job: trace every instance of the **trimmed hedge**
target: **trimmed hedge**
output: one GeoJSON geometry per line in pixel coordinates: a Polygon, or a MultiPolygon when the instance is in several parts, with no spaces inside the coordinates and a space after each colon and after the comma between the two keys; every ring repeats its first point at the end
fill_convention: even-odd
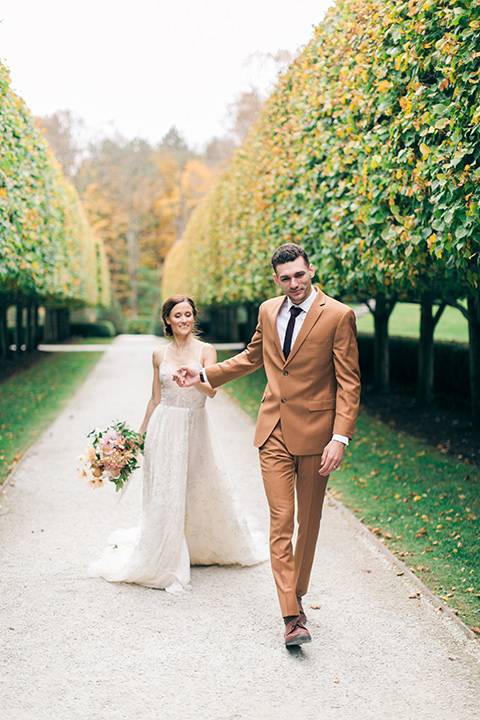
{"type": "Polygon", "coordinates": [[[93,305],[109,305],[110,283],[106,256],[101,241],[93,234],[75,189],[65,178],[42,132],[22,100],[11,89],[9,76],[5,66],[0,63],[0,305],[6,305],[19,298],[26,298],[51,307],[93,305]]]}
{"type": "Polygon", "coordinates": [[[70,323],[70,332],[72,336],[89,337],[115,337],[116,333],[115,326],[112,321],[101,321],[103,322],[87,323],[70,323]]]}
{"type": "MultiPolygon", "coordinates": [[[[436,342],[434,348],[435,378],[435,386],[437,390],[448,395],[458,396],[464,399],[470,399],[469,356],[468,346],[464,344],[445,342],[436,342]]],[[[416,384],[418,376],[418,359],[419,345],[418,340],[409,338],[391,337],[389,341],[390,347],[390,367],[392,380],[400,384],[416,384]]],[[[361,373],[364,382],[369,382],[373,374],[374,356],[374,336],[367,334],[358,334],[358,341],[361,373]]]]}
{"type": "Polygon", "coordinates": [[[204,203],[193,214],[181,242],[172,247],[164,269],[164,296],[179,291],[192,294],[201,306],[262,302],[271,292],[269,259],[275,247],[288,240],[304,244],[318,267],[319,282],[329,295],[365,299],[384,293],[387,298],[420,298],[426,290],[436,297],[464,297],[477,294],[480,286],[480,193],[479,90],[480,4],[465,0],[338,0],[316,29],[312,41],[278,83],[259,120],[204,203]]]}

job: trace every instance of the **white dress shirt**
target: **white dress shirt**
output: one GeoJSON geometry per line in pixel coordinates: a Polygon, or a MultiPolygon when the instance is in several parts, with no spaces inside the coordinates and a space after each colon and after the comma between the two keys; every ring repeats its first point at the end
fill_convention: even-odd
{"type": "MultiPolygon", "coordinates": [[[[294,305],[291,300],[287,297],[281,307],[277,316],[276,324],[281,346],[283,347],[287,325],[290,318],[290,308],[294,305]]],[[[295,307],[301,308],[303,312],[296,317],[292,338],[292,342],[291,347],[293,348],[297,337],[308,312],[314,302],[316,289],[313,286],[311,292],[307,299],[295,307]]],[[[342,442],[345,446],[349,444],[349,438],[345,436],[337,434],[333,434],[332,439],[342,442]]],[[[206,370],[201,368],[200,375],[204,377],[204,381],[208,381],[206,370]]]]}
{"type": "MultiPolygon", "coordinates": [[[[290,318],[290,308],[294,305],[289,297],[287,297],[281,307],[277,316],[276,324],[281,346],[283,348],[287,325],[290,318]]],[[[315,297],[315,290],[312,286],[311,292],[307,299],[298,305],[294,306],[299,308],[303,311],[296,318],[292,338],[291,348],[293,348],[296,339],[298,335],[307,313],[314,301],[315,297]]]]}

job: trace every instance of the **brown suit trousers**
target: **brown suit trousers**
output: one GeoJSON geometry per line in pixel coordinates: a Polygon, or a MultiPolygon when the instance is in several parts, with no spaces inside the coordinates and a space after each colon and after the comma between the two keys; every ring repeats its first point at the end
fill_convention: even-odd
{"type": "Polygon", "coordinates": [[[297,596],[303,596],[307,590],[318,534],[327,479],[318,474],[323,451],[334,432],[352,438],[359,404],[360,385],[354,313],[350,308],[317,290],[316,297],[303,323],[289,356],[285,362],[276,327],[276,318],[285,297],[278,297],[261,304],[256,332],[246,350],[234,357],[206,368],[208,379],[213,388],[252,372],[264,365],[267,377],[267,384],[259,412],[254,443],[260,450],[260,461],[270,512],[270,543],[272,566],[283,616],[298,614],[297,596]],[[292,544],[295,508],[295,490],[298,504],[298,535],[294,551],[292,544]]]}

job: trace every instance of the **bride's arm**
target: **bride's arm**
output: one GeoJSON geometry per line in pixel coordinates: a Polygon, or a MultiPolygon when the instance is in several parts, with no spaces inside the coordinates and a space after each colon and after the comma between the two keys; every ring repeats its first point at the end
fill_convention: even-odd
{"type": "MultiPolygon", "coordinates": [[[[215,364],[217,356],[215,348],[212,345],[205,343],[201,355],[201,364],[206,368],[210,365],[215,364]]],[[[199,392],[206,395],[211,398],[215,396],[217,391],[211,387],[211,385],[207,382],[205,383],[199,383],[194,386],[199,392]]]]}
{"type": "Polygon", "coordinates": [[[142,435],[146,431],[150,417],[157,406],[160,402],[161,396],[161,386],[159,376],[159,368],[163,359],[164,349],[158,349],[153,352],[153,363],[154,373],[152,389],[152,394],[148,404],[145,416],[139,431],[142,435]]]}

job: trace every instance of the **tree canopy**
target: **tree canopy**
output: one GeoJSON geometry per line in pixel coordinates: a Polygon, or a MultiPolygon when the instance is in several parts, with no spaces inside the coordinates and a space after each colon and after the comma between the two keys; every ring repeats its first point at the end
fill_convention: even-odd
{"type": "Polygon", "coordinates": [[[480,6],[469,0],[409,0],[339,0],[315,31],[314,39],[281,79],[259,119],[201,209],[192,218],[179,248],[167,259],[164,295],[181,286],[204,305],[263,300],[270,291],[268,258],[276,246],[289,240],[305,245],[316,262],[320,283],[333,295],[364,300],[381,292],[394,297],[411,298],[430,288],[436,296],[465,296],[479,293],[479,227],[479,65],[480,6]],[[205,263],[213,257],[215,269],[205,263]],[[183,271],[188,257],[188,274],[183,271]]]}

